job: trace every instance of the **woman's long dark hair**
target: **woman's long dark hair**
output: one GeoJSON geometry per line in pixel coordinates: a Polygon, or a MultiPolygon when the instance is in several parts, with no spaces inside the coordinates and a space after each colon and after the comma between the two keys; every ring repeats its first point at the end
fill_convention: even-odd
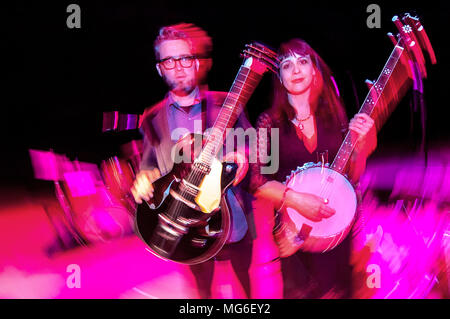
{"type": "MultiPolygon", "coordinates": [[[[285,58],[293,55],[293,53],[303,56],[309,55],[316,73],[315,78],[312,83],[310,98],[311,112],[327,126],[334,126],[342,129],[346,129],[348,122],[343,104],[336,91],[336,87],[332,79],[331,71],[318,54],[304,41],[300,39],[293,39],[280,45],[278,53],[278,57],[281,61],[285,58]]],[[[280,81],[278,77],[274,76],[273,83],[273,89],[272,104],[270,112],[276,119],[282,123],[286,123],[295,117],[295,111],[288,101],[286,89],[280,81]]]]}

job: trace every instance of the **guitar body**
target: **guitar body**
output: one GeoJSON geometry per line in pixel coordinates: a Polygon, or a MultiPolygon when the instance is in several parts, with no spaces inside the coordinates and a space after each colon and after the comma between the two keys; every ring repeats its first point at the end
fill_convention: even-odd
{"type": "Polygon", "coordinates": [[[299,249],[303,251],[323,253],[333,249],[343,241],[349,232],[354,221],[357,205],[357,197],[354,189],[351,183],[341,174],[325,166],[319,164],[307,163],[302,167],[293,172],[286,180],[286,186],[298,192],[309,193],[319,196],[327,200],[327,205],[336,210],[334,215],[319,222],[314,222],[306,218],[295,210],[291,208],[288,208],[279,215],[278,225],[274,228],[274,236],[280,251],[280,257],[286,257],[291,255],[299,249]]]}
{"type": "MultiPolygon", "coordinates": [[[[136,231],[138,235],[148,246],[151,252],[161,258],[185,264],[195,264],[203,262],[211,258],[217,254],[228,239],[230,232],[231,217],[225,200],[222,200],[223,195],[232,183],[235,177],[237,165],[233,163],[222,164],[219,160],[214,159],[209,172],[201,179],[195,195],[184,190],[187,176],[192,170],[193,164],[187,163],[174,164],[172,171],[160,178],[153,183],[154,190],[153,199],[138,206],[136,213],[136,231]]],[[[203,136],[191,134],[178,142],[175,148],[184,149],[195,145],[190,142],[203,136]]],[[[195,149],[190,154],[196,154],[195,149]]]]}

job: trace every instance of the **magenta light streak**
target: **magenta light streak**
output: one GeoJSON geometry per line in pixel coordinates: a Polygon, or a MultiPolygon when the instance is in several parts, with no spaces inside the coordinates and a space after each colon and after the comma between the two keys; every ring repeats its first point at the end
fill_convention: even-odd
{"type": "Polygon", "coordinates": [[[335,88],[337,95],[340,96],[340,93],[337,85],[335,80],[333,76],[330,76],[330,78],[335,88]]]}
{"type": "MultiPolygon", "coordinates": [[[[132,226],[132,219],[111,200],[107,190],[92,171],[79,163],[77,167],[64,157],[59,157],[60,162],[68,172],[75,172],[77,168],[90,173],[89,187],[83,190],[86,178],[74,175],[66,179],[82,188],[73,194],[80,195],[87,191],[90,195],[76,197],[89,226],[92,227],[91,242],[87,247],[80,246],[48,254],[58,241],[58,236],[43,203],[52,200],[56,202],[53,194],[37,200],[23,190],[13,196],[20,199],[0,205],[0,298],[199,298],[194,278],[188,266],[164,261],[150,253],[144,243],[131,232],[121,230],[124,225],[132,226]],[[80,268],[81,287],[77,288],[69,287],[68,280],[71,274],[68,270],[72,264],[80,268]]],[[[418,159],[399,157],[375,159],[369,162],[361,183],[364,196],[361,204],[364,211],[363,218],[357,221],[353,234],[352,264],[354,268],[354,298],[444,298],[449,295],[436,280],[440,278],[448,278],[449,233],[450,233],[448,202],[450,192],[449,177],[450,150],[442,148],[429,153],[428,166],[418,159]],[[380,287],[368,287],[369,271],[374,266],[380,269],[380,287]],[[389,203],[381,201],[377,196],[377,191],[390,192],[391,196],[389,203]]],[[[258,213],[268,215],[255,225],[257,236],[255,240],[250,271],[253,298],[280,298],[282,294],[279,264],[270,262],[277,254],[277,248],[269,234],[273,224],[266,203],[256,203],[258,213]]],[[[246,297],[237,279],[231,272],[229,262],[217,262],[214,277],[213,297],[218,298],[242,298],[246,297]]],[[[55,169],[58,157],[49,152],[38,153],[29,151],[36,167],[48,167],[48,172],[42,170],[37,176],[51,180],[61,177],[59,169],[55,169]]]]}

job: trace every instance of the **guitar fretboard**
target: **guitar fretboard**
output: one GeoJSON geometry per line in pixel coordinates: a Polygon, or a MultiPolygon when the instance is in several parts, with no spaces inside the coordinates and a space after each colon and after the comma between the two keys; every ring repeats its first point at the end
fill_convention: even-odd
{"type": "Polygon", "coordinates": [[[242,65],[224,102],[220,112],[212,129],[211,130],[204,147],[197,160],[208,167],[221,148],[226,137],[227,129],[233,127],[238,117],[261,79],[263,74],[254,71],[244,65],[242,65]]]}
{"type": "MultiPolygon", "coordinates": [[[[404,49],[399,43],[394,48],[390,56],[376,82],[371,88],[359,112],[371,115],[379,100],[395,68],[395,67],[400,59],[404,49]]],[[[357,142],[357,134],[349,130],[331,166],[331,168],[342,174],[354,148],[357,142]]]]}

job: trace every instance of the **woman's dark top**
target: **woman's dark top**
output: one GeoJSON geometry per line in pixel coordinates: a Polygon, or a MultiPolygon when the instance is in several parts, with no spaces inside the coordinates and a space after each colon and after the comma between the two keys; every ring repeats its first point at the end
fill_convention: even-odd
{"type": "MultiPolygon", "coordinates": [[[[272,129],[279,129],[279,140],[273,142],[278,142],[279,148],[279,168],[275,174],[267,175],[261,174],[261,167],[268,165],[260,162],[251,165],[251,190],[255,190],[269,180],[275,180],[280,182],[284,182],[291,171],[308,162],[315,162],[322,161],[320,154],[328,151],[328,161],[331,163],[336,155],[343,140],[344,136],[341,126],[329,124],[327,125],[321,121],[316,119],[317,139],[317,147],[311,154],[297,134],[297,127],[290,121],[283,123],[274,119],[268,112],[264,112],[257,118],[256,128],[259,133],[261,128],[266,128],[268,133],[267,140],[263,134],[258,134],[258,148],[260,143],[265,143],[270,154],[273,147],[271,144],[271,136],[270,134],[272,129]]],[[[274,159],[274,153],[270,155],[274,159]]]]}
{"type": "MultiPolygon", "coordinates": [[[[351,289],[351,268],[349,264],[350,242],[348,237],[340,245],[333,250],[324,254],[307,253],[300,251],[289,257],[281,259],[285,298],[349,298],[351,289]]],[[[332,162],[339,149],[344,137],[344,133],[341,126],[324,123],[316,118],[317,147],[312,153],[308,151],[297,134],[295,125],[291,121],[285,122],[278,121],[268,112],[264,112],[257,118],[256,129],[266,128],[269,133],[267,140],[263,134],[258,134],[258,144],[265,143],[270,153],[271,148],[270,129],[279,128],[279,168],[276,173],[269,175],[261,175],[261,167],[268,165],[260,162],[251,165],[251,188],[254,192],[258,187],[271,180],[285,182],[287,176],[299,166],[301,167],[304,163],[322,161],[320,154],[328,150],[328,163],[332,162]]],[[[257,219],[257,211],[254,215],[257,219]]]]}

